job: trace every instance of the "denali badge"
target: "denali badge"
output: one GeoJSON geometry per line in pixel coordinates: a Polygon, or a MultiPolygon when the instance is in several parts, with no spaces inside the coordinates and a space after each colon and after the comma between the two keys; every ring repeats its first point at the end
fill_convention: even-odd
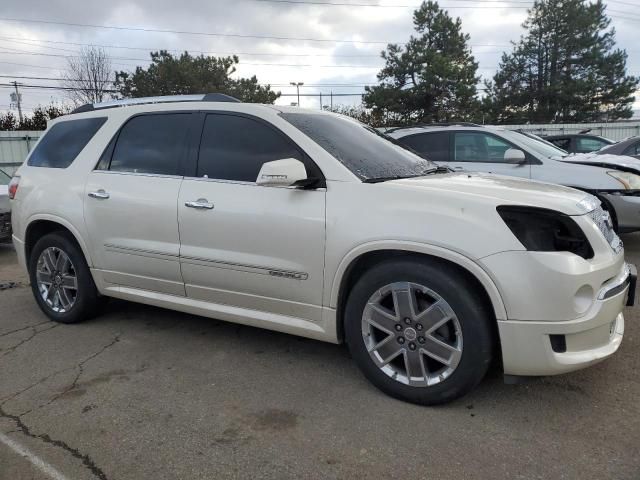
{"type": "Polygon", "coordinates": [[[308,274],[304,273],[296,272],[292,272],[280,271],[270,270],[269,275],[278,277],[289,278],[299,280],[305,280],[308,278],[308,274]]]}

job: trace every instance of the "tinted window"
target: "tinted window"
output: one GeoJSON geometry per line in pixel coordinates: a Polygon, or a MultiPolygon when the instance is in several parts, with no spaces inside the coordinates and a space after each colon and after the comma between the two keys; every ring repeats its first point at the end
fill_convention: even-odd
{"type": "Polygon", "coordinates": [[[640,155],[640,142],[636,142],[638,143],[633,144],[626,149],[623,154],[626,155],[640,155]]]}
{"type": "Polygon", "coordinates": [[[556,146],[564,150],[569,151],[571,142],[570,138],[559,138],[555,139],[550,139],[548,140],[556,146]]]}
{"type": "Polygon", "coordinates": [[[608,144],[607,142],[592,138],[586,138],[578,137],[576,140],[576,148],[577,152],[590,152],[598,150],[608,144]]]}
{"type": "MultiPolygon", "coordinates": [[[[206,117],[198,159],[197,176],[236,181],[255,182],[262,166],[266,162],[289,158],[294,158],[304,162],[304,157],[292,142],[277,130],[256,120],[241,116],[217,114],[211,114],[206,117]]],[[[315,175],[311,174],[308,167],[306,172],[310,177],[315,175]]]]}
{"type": "Polygon", "coordinates": [[[504,162],[504,153],[509,149],[513,147],[499,138],[482,133],[474,132],[456,132],[454,139],[454,161],[469,162],[504,162]]]}
{"type": "Polygon", "coordinates": [[[401,177],[421,175],[425,170],[435,167],[432,163],[405,149],[379,132],[352,119],[334,114],[322,113],[280,113],[282,117],[306,135],[343,164],[352,172],[362,180],[370,180],[378,178],[401,177]]]}
{"type": "Polygon", "coordinates": [[[57,168],[66,168],[71,164],[99,129],[105,122],[107,118],[87,118],[89,119],[70,120],[58,122],[48,130],[31,155],[28,162],[29,166],[57,168]]]}
{"type": "Polygon", "coordinates": [[[407,146],[424,157],[437,162],[446,162],[450,160],[449,155],[449,133],[445,132],[439,132],[437,133],[428,133],[412,135],[398,139],[400,143],[407,146]]]}
{"type": "Polygon", "coordinates": [[[191,114],[168,114],[144,115],[132,118],[123,127],[117,139],[110,162],[109,170],[127,172],[172,175],[179,174],[181,164],[185,151],[188,126],[191,114]]]}

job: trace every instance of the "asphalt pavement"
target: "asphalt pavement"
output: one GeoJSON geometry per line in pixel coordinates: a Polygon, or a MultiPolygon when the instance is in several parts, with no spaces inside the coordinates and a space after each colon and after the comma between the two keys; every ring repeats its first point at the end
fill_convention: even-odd
{"type": "MultiPolygon", "coordinates": [[[[617,355],[591,368],[563,376],[541,379],[522,385],[504,385],[500,371],[495,367],[475,392],[449,405],[428,408],[407,404],[385,396],[364,380],[344,347],[121,301],[111,301],[102,316],[78,325],[60,325],[48,321],[38,309],[11,246],[0,246],[0,283],[17,282],[14,287],[0,291],[0,480],[150,479],[385,479],[640,479],[640,307],[627,308],[625,338],[617,355]]],[[[628,260],[640,265],[640,234],[624,236],[628,260]]]]}

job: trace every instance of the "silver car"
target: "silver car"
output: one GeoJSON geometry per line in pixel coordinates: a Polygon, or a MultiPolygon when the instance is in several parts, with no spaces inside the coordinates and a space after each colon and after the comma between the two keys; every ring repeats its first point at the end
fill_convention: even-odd
{"type": "Polygon", "coordinates": [[[609,162],[600,155],[597,163],[590,155],[571,155],[549,143],[532,135],[497,127],[486,127],[474,124],[460,123],[386,129],[384,133],[404,146],[413,150],[422,156],[456,170],[478,171],[520,177],[568,186],[593,194],[601,200],[603,207],[609,212],[616,231],[625,232],[640,230],[640,172],[614,161],[609,162]]]}

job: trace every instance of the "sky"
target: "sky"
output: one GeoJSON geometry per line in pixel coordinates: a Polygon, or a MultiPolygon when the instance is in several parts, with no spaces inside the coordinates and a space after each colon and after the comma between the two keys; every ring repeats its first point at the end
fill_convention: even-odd
{"type": "MultiPolygon", "coordinates": [[[[323,93],[323,105],[330,105],[330,92],[334,93],[333,104],[359,104],[364,86],[376,83],[376,74],[384,64],[379,54],[388,43],[403,43],[413,33],[412,14],[419,2],[415,0],[112,0],[26,0],[11,3],[7,0],[0,11],[0,111],[9,109],[11,88],[5,85],[15,80],[25,85],[21,90],[23,104],[27,112],[39,104],[70,103],[62,90],[26,87],[27,85],[57,87],[69,56],[75,56],[83,45],[102,45],[111,57],[114,70],[133,71],[137,65],[149,65],[149,51],[163,49],[178,52],[186,50],[194,54],[205,53],[218,56],[237,54],[241,60],[235,76],[257,76],[260,83],[267,83],[284,95],[275,103],[286,104],[297,101],[295,88],[290,82],[305,82],[299,93],[316,95],[301,98],[301,107],[320,108],[318,93],[323,93]]],[[[494,74],[501,55],[523,33],[522,24],[532,0],[441,0],[439,4],[453,16],[461,18],[463,31],[470,35],[470,44],[479,66],[478,75],[488,79],[494,74]]],[[[640,76],[640,46],[636,32],[640,27],[640,0],[605,0],[616,33],[617,45],[628,52],[628,73],[640,76]]],[[[640,91],[634,108],[640,111],[640,91]]]]}

